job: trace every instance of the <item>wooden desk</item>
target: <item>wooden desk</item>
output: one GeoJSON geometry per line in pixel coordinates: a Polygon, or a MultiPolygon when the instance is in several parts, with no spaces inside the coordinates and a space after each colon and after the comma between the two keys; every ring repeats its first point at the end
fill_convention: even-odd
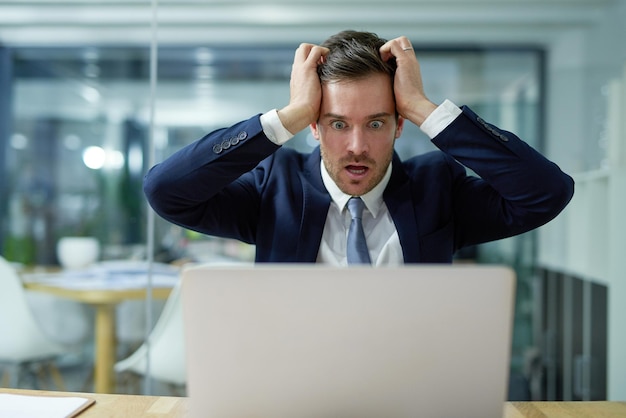
{"type": "MultiPolygon", "coordinates": [[[[95,399],[96,403],[80,414],[78,418],[107,418],[111,417],[156,418],[160,417],[177,418],[187,417],[189,409],[188,398],[180,397],[125,395],[58,392],[11,389],[0,389],[0,393],[12,393],[28,395],[75,396],[89,397],[95,399]]],[[[505,404],[504,418],[621,418],[626,417],[626,402],[509,402],[505,404]]]]}
{"type": "Polygon", "coordinates": [[[596,401],[594,402],[508,402],[505,406],[505,413],[504,418],[619,418],[626,417],[626,402],[616,402],[596,401]]]}
{"type": "Polygon", "coordinates": [[[78,418],[102,418],[121,417],[144,418],[179,418],[188,417],[188,399],[176,397],[102,394],[64,392],[39,391],[31,390],[5,389],[0,387],[0,393],[9,393],[25,395],[73,396],[84,397],[95,399],[96,403],[78,415],[78,418]]]}
{"type": "MultiPolygon", "coordinates": [[[[113,393],[115,385],[113,368],[116,360],[115,306],[125,300],[140,300],[146,298],[147,291],[144,287],[134,288],[72,288],[56,282],[51,282],[41,279],[39,280],[26,280],[23,285],[27,290],[42,292],[91,305],[95,308],[95,317],[94,330],[95,334],[94,373],[94,390],[98,393],[113,393]]],[[[171,291],[172,287],[155,287],[152,291],[152,299],[166,299],[171,291]]]]}

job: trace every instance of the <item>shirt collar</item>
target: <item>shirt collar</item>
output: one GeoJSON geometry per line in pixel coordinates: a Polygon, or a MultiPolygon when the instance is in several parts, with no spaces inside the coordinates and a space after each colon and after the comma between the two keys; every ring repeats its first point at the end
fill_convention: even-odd
{"type": "MultiPolygon", "coordinates": [[[[364,195],[360,196],[369,212],[376,218],[383,204],[383,194],[391,176],[392,168],[392,164],[391,161],[384,176],[378,184],[370,191],[364,195]]],[[[343,193],[332,179],[326,169],[322,159],[320,161],[320,165],[322,180],[333,201],[342,212],[351,196],[343,193]]]]}

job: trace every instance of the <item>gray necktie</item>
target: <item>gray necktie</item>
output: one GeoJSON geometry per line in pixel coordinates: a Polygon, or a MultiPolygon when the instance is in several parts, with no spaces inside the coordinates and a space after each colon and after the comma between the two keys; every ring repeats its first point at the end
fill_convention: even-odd
{"type": "Polygon", "coordinates": [[[351,197],[347,204],[352,218],[349,230],[347,242],[347,258],[348,264],[371,264],[370,258],[362,225],[362,215],[364,204],[360,197],[351,197]]]}

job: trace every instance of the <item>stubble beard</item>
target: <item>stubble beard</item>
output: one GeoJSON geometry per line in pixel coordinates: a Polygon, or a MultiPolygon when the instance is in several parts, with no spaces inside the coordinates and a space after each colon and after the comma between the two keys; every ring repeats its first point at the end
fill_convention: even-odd
{"type": "Polygon", "coordinates": [[[366,156],[347,156],[343,157],[337,162],[329,158],[325,151],[324,147],[320,147],[321,158],[326,169],[330,177],[341,191],[346,194],[353,196],[360,196],[366,194],[378,185],[385,175],[388,167],[391,162],[393,153],[393,147],[390,151],[386,158],[382,163],[382,170],[380,164],[374,160],[366,156]],[[345,182],[342,178],[341,174],[350,163],[365,163],[374,174],[373,176],[365,180],[365,182],[356,180],[345,182]],[[356,191],[354,187],[360,187],[356,191]]]}

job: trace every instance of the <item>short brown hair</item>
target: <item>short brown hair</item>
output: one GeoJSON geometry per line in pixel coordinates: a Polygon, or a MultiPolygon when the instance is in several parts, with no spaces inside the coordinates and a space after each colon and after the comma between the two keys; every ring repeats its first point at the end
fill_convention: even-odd
{"type": "Polygon", "coordinates": [[[396,66],[395,58],[390,58],[387,62],[381,59],[379,48],[388,41],[381,38],[374,33],[350,30],[346,30],[332,36],[321,44],[330,50],[323,64],[318,66],[318,73],[321,82],[332,82],[363,78],[370,75],[380,73],[389,75],[392,81],[395,74],[396,66]]]}

